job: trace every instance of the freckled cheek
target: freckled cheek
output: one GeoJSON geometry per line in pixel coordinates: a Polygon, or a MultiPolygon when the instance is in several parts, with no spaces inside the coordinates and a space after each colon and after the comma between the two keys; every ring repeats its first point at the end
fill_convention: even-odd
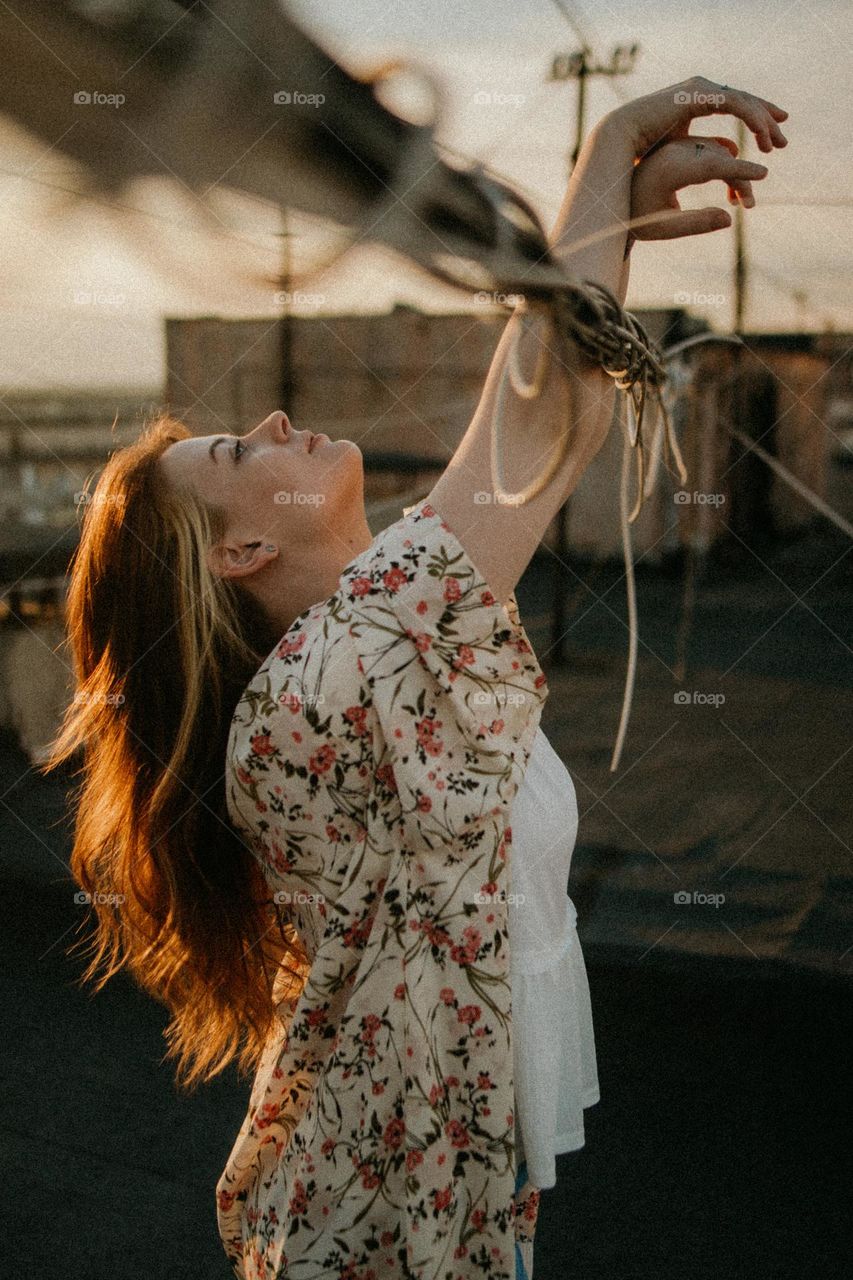
{"type": "Polygon", "coordinates": [[[223,474],[219,479],[218,491],[214,500],[229,516],[238,515],[244,512],[246,508],[246,501],[245,484],[241,477],[232,471],[231,474],[223,474]]]}
{"type": "Polygon", "coordinates": [[[293,494],[305,488],[306,480],[305,470],[295,465],[282,466],[280,460],[274,468],[270,463],[264,467],[261,475],[255,478],[252,500],[259,512],[276,514],[287,511],[293,504],[293,494]]]}

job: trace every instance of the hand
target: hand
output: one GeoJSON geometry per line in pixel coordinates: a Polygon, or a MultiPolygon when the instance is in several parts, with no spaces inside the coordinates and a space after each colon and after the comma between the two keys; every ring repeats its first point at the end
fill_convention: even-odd
{"type": "Polygon", "coordinates": [[[755,204],[751,183],[766,177],[769,169],[764,165],[738,159],[738,145],[724,137],[679,138],[654,148],[635,164],[632,180],[630,219],[645,218],[657,213],[666,213],[666,218],[630,227],[629,238],[639,240],[659,240],[707,233],[731,225],[731,216],[724,209],[713,206],[681,211],[676,192],[683,188],[717,180],[727,183],[729,203],[752,208],[755,204]]]}
{"type": "Polygon", "coordinates": [[[716,84],[705,78],[697,76],[648,95],[642,96],[614,110],[605,119],[624,134],[637,159],[642,158],[651,148],[668,141],[688,137],[690,124],[693,119],[713,114],[727,114],[742,119],[755,136],[759,149],[767,153],[788,143],[779,126],[779,121],[787,119],[788,113],[769,101],[744,91],[716,84]]]}

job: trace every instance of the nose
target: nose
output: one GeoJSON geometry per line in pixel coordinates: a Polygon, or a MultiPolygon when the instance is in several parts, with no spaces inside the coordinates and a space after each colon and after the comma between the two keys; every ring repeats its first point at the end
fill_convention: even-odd
{"type": "Polygon", "coordinates": [[[276,444],[288,440],[292,428],[286,413],[281,410],[276,410],[254,428],[259,435],[268,435],[276,444]]]}
{"type": "Polygon", "coordinates": [[[285,412],[280,409],[271,414],[268,420],[270,432],[276,441],[288,440],[291,430],[291,426],[290,421],[285,412]]]}

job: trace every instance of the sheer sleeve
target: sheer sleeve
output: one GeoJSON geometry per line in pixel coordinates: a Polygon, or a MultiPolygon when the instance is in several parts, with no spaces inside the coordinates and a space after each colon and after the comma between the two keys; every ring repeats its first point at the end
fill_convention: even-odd
{"type": "Polygon", "coordinates": [[[385,747],[377,767],[399,799],[408,838],[422,848],[473,837],[486,821],[509,807],[522,780],[549,686],[519,618],[514,596],[500,605],[451,528],[427,501],[406,509],[405,515],[376,539],[348,584],[348,603],[352,609],[350,632],[358,651],[359,668],[370,690],[385,747]]]}

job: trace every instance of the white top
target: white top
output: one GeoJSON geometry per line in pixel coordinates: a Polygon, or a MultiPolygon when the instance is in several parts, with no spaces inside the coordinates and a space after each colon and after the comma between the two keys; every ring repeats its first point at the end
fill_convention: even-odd
{"type": "Polygon", "coordinates": [[[578,810],[572,778],[540,727],[535,735],[525,776],[515,798],[511,816],[512,846],[511,864],[512,884],[508,907],[513,1022],[517,1160],[526,1160],[529,1180],[543,1190],[556,1184],[555,1156],[584,1146],[583,1110],[600,1099],[588,979],[576,927],[577,912],[566,891],[578,826],[578,810]]]}

